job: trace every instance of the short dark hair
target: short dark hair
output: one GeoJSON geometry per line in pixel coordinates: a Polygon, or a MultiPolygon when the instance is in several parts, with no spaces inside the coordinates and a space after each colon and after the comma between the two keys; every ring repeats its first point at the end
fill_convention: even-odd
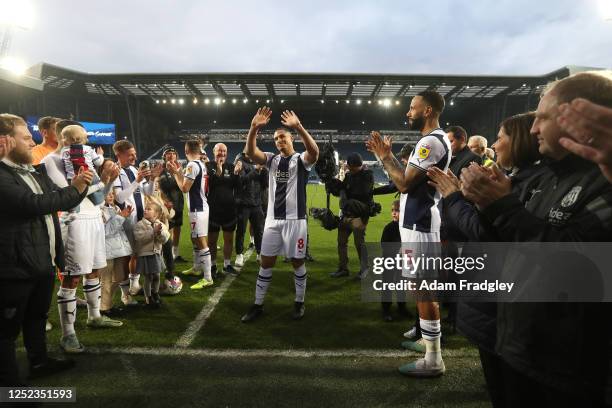
{"type": "Polygon", "coordinates": [[[431,107],[433,111],[439,115],[443,112],[445,106],[445,102],[443,96],[437,92],[432,90],[428,90],[417,93],[417,96],[420,96],[425,102],[427,104],[431,107]]]}
{"type": "Polygon", "coordinates": [[[76,121],[63,119],[65,120],[59,120],[55,125],[55,129],[57,134],[61,134],[62,130],[66,127],[72,125],[76,125],[84,128],[82,124],[76,121]]]}
{"type": "Polygon", "coordinates": [[[450,126],[445,129],[445,132],[448,133],[452,132],[455,139],[462,139],[467,141],[467,132],[463,127],[456,125],[452,125],[454,126],[450,126]]]}
{"type": "Polygon", "coordinates": [[[529,112],[512,116],[502,121],[501,126],[510,139],[510,158],[514,167],[520,168],[531,165],[542,157],[539,151],[539,144],[536,138],[530,134],[530,130],[535,119],[535,112],[529,112]]]}
{"type": "Polygon", "coordinates": [[[61,119],[55,117],[47,116],[46,116],[39,119],[37,124],[39,131],[44,130],[48,130],[55,126],[57,122],[59,122],[61,119]]]}
{"type": "Polygon", "coordinates": [[[185,144],[186,149],[191,153],[196,153],[201,154],[202,142],[200,139],[195,139],[193,140],[188,140],[185,144]]]}
{"type": "Polygon", "coordinates": [[[279,132],[286,133],[292,136],[292,134],[290,130],[288,128],[284,127],[280,127],[276,129],[274,133],[279,132]]]}
{"type": "Polygon", "coordinates": [[[122,153],[132,148],[134,148],[134,146],[130,141],[126,140],[119,140],[113,144],[113,152],[114,152],[116,156],[118,153],[122,153]]]}

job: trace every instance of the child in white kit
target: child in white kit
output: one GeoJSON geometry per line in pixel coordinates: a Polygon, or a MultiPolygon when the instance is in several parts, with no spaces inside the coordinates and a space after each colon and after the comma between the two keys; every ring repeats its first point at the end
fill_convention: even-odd
{"type": "Polygon", "coordinates": [[[167,227],[160,220],[162,213],[162,209],[160,205],[152,201],[146,204],[144,211],[144,216],[135,226],[133,231],[135,244],[135,253],[137,257],[136,273],[144,275],[144,292],[147,305],[154,308],[158,308],[161,304],[161,300],[159,295],[160,279],[160,275],[163,269],[162,252],[162,246],[171,237],[167,227]]]}
{"type": "MultiPolygon", "coordinates": [[[[65,141],[71,144],[62,148],[60,153],[69,185],[79,172],[80,168],[89,169],[94,172],[94,177],[92,181],[92,186],[100,182],[95,170],[101,166],[104,160],[102,156],[98,155],[94,149],[86,144],[88,142],[86,131],[81,126],[71,125],[62,130],[62,135],[65,141]]],[[[98,191],[88,195],[87,198],[95,205],[101,205],[104,201],[104,195],[102,191],[98,191]]],[[[78,213],[78,206],[73,211],[78,213]]]]}

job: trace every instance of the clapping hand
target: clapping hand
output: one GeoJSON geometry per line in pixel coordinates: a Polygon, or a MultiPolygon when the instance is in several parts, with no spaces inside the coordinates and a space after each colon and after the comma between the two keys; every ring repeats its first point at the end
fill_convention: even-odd
{"type": "Polygon", "coordinates": [[[133,208],[131,205],[127,205],[126,207],[119,211],[119,213],[122,217],[127,218],[133,212],[133,208]]]}
{"type": "Polygon", "coordinates": [[[461,187],[460,181],[449,168],[446,173],[437,167],[432,167],[427,170],[427,176],[431,179],[428,182],[428,184],[434,187],[442,196],[444,198],[455,192],[460,191],[461,187]]]}
{"type": "Polygon", "coordinates": [[[85,170],[85,168],[81,167],[78,172],[77,176],[72,179],[72,185],[82,194],[88,187],[91,183],[93,179],[93,171],[89,170],[85,170]]]}
{"type": "Polygon", "coordinates": [[[366,142],[366,146],[367,150],[373,153],[381,160],[388,158],[392,153],[391,149],[392,143],[392,138],[386,136],[383,138],[378,131],[373,131],[370,138],[366,142]]]}
{"type": "Polygon", "coordinates": [[[511,193],[511,180],[495,165],[488,168],[472,163],[471,165],[463,169],[461,175],[461,190],[464,196],[482,209],[501,198],[511,193]]]}

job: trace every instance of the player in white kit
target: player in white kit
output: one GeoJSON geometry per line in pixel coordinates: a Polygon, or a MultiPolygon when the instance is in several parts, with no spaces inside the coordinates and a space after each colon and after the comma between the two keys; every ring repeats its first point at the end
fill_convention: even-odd
{"type": "Polygon", "coordinates": [[[282,254],[291,259],[294,270],[294,280],[296,295],[292,317],[297,320],[302,318],[305,310],[304,301],[307,277],[304,261],[307,243],[306,196],[306,188],[308,173],[318,158],[319,148],[312,137],[301,124],[299,119],[293,111],[284,111],[281,115],[281,122],[286,128],[277,129],[274,134],[274,140],[278,153],[263,152],[256,146],[257,132],[269,122],[272,112],[267,106],[258,110],[251,123],[246,145],[245,154],[256,164],[266,165],[269,170],[269,188],[267,213],[262,240],[261,255],[261,263],[256,285],[255,302],[241,320],[246,323],[262,315],[264,298],[272,279],[272,269],[275,264],[277,256],[282,254]],[[306,152],[296,153],[293,146],[293,136],[287,127],[296,131],[305,146],[306,152]]]}
{"type": "Polygon", "coordinates": [[[190,288],[197,290],[213,285],[213,280],[211,274],[211,258],[207,240],[208,235],[209,211],[206,195],[208,188],[208,177],[205,164],[201,159],[202,145],[200,140],[190,140],[185,143],[185,154],[189,161],[183,173],[178,163],[167,162],[167,169],[174,176],[178,186],[183,192],[188,193],[187,203],[193,249],[193,267],[182,273],[200,276],[203,275],[201,279],[190,288]]]}
{"type": "MultiPolygon", "coordinates": [[[[440,194],[432,187],[427,184],[426,173],[428,168],[435,166],[446,172],[451,161],[451,151],[450,142],[445,133],[439,126],[439,118],[444,108],[444,98],[435,91],[423,91],[413,98],[407,115],[412,130],[420,131],[423,136],[418,142],[410,157],[408,164],[404,169],[391,152],[391,138],[382,138],[378,132],[372,132],[372,136],[366,143],[369,150],[378,156],[393,182],[401,193],[400,216],[400,232],[402,240],[402,249],[407,250],[418,257],[422,253],[428,255],[439,246],[441,217],[440,210],[440,194]]],[[[440,339],[441,333],[439,304],[426,294],[419,294],[417,301],[423,341],[401,343],[406,348],[415,351],[425,352],[425,357],[399,367],[401,374],[417,377],[430,377],[444,374],[445,368],[441,353],[440,339]]],[[[414,271],[417,278],[425,278],[425,271],[414,271]]]]}

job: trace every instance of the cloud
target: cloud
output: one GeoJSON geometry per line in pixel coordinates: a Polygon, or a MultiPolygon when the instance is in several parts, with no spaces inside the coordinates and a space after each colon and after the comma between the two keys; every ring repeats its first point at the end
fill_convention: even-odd
{"type": "Polygon", "coordinates": [[[612,36],[612,22],[605,22],[598,13],[596,0],[586,0],[578,6],[570,0],[547,1],[507,0],[493,2],[482,0],[465,1],[433,0],[419,4],[403,1],[344,1],[328,2],[321,0],[291,4],[275,0],[260,3],[244,1],[133,1],[79,2],[60,0],[51,2],[40,0],[34,3],[37,24],[29,31],[15,31],[12,52],[32,64],[43,61],[86,72],[334,72],[476,74],[542,74],[570,64],[612,67],[612,55],[609,51],[609,40],[612,36]]]}

